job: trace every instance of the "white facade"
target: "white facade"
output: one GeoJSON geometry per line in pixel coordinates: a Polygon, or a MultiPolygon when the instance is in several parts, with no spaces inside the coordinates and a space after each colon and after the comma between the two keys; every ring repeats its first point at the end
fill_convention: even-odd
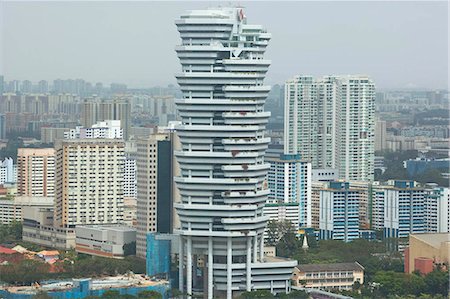
{"type": "Polygon", "coordinates": [[[219,297],[233,298],[234,292],[266,289],[275,292],[288,292],[290,288],[290,277],[296,261],[264,257],[264,231],[269,217],[263,215],[263,208],[269,192],[266,176],[270,165],[263,160],[270,139],[265,136],[265,127],[270,113],[264,111],[264,102],[271,87],[262,84],[271,61],[264,59],[264,53],[271,35],[258,25],[248,25],[242,8],[222,8],[216,9],[190,11],[175,21],[181,38],[181,44],[175,48],[182,67],[182,72],[176,76],[184,98],[176,100],[178,112],[182,122],[177,128],[182,150],[175,152],[180,168],[180,176],[175,178],[180,196],[180,203],[174,204],[182,227],[176,231],[180,236],[179,289],[191,294],[195,286],[193,278],[198,269],[193,257],[204,257],[207,282],[204,287],[208,298],[219,297]]]}
{"type": "Polygon", "coordinates": [[[415,186],[413,181],[395,181],[393,185],[373,187],[373,194],[372,229],[383,230],[385,237],[405,238],[412,234],[422,233],[426,232],[426,220],[425,201],[426,193],[425,189],[415,186]]]}
{"type": "Polygon", "coordinates": [[[425,205],[426,207],[426,231],[430,233],[445,233],[450,232],[450,195],[449,188],[440,187],[436,187],[431,190],[427,190],[426,201],[425,205]]]}
{"type": "Polygon", "coordinates": [[[13,159],[11,158],[5,158],[4,161],[1,161],[0,166],[0,185],[6,183],[13,183],[17,182],[17,169],[15,164],[14,166],[13,159]]]}
{"type": "Polygon", "coordinates": [[[125,160],[124,169],[124,179],[123,196],[126,198],[131,198],[136,199],[137,197],[137,180],[136,176],[137,170],[136,163],[136,159],[131,158],[127,157],[125,160]]]}
{"type": "Polygon", "coordinates": [[[374,83],[366,76],[329,76],[317,80],[309,76],[298,76],[286,82],[285,89],[285,128],[284,132],[285,146],[284,153],[295,154],[299,153],[304,158],[311,162],[313,168],[331,168],[338,169],[340,178],[345,180],[362,181],[373,180],[374,138],[374,112],[375,92],[374,83]]]}
{"type": "Polygon", "coordinates": [[[92,127],[87,128],[79,126],[67,132],[64,132],[64,138],[69,139],[90,139],[94,138],[105,139],[123,139],[123,130],[121,127],[121,120],[107,120],[105,121],[101,121],[96,123],[92,125],[92,127]]]}
{"type": "MultiPolygon", "coordinates": [[[[311,227],[311,163],[301,160],[299,155],[285,155],[280,151],[269,149],[266,156],[266,161],[271,164],[268,174],[268,183],[270,191],[267,202],[270,207],[264,208],[264,214],[268,211],[274,211],[274,205],[296,204],[298,213],[297,218],[293,223],[295,228],[304,227],[311,227]]],[[[286,208],[280,207],[279,211],[283,212],[286,208]]],[[[285,219],[282,215],[276,218],[285,219]]],[[[294,209],[290,206],[288,210],[294,209]]],[[[270,220],[275,220],[272,216],[270,220]]]]}
{"type": "Polygon", "coordinates": [[[320,239],[326,239],[341,240],[347,242],[359,238],[359,211],[360,193],[358,190],[350,189],[349,183],[341,182],[330,182],[328,187],[320,190],[320,214],[319,219],[320,239]]]}

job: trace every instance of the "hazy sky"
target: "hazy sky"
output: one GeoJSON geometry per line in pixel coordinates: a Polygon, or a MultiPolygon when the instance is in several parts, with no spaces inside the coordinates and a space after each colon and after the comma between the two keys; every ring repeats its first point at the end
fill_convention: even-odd
{"type": "Polygon", "coordinates": [[[15,79],[37,81],[42,79],[51,80],[58,78],[81,78],[94,82],[121,82],[133,87],[144,87],[175,83],[174,74],[180,69],[174,48],[180,41],[174,21],[183,11],[220,5],[244,5],[248,23],[263,24],[273,36],[266,56],[273,61],[266,80],[270,83],[280,83],[297,74],[308,74],[316,76],[331,74],[367,74],[374,79],[378,87],[385,88],[410,87],[439,88],[448,87],[448,2],[354,2],[217,2],[213,1],[203,2],[68,2],[62,1],[46,2],[8,1],[0,0],[0,25],[1,31],[0,74],[5,74],[5,80],[15,79]]]}

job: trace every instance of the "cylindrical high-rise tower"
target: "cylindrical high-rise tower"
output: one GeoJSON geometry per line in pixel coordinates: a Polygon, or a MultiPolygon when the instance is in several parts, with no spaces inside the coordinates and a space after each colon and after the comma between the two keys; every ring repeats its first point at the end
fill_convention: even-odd
{"type": "Polygon", "coordinates": [[[275,292],[289,290],[290,271],[297,262],[276,260],[269,263],[264,257],[264,241],[263,234],[268,218],[263,215],[263,207],[269,192],[266,180],[266,175],[270,165],[263,160],[270,139],[265,136],[265,129],[270,113],[264,111],[263,105],[271,87],[262,84],[270,62],[263,57],[270,35],[259,25],[248,25],[242,8],[221,8],[217,9],[190,11],[175,22],[183,42],[176,49],[183,71],[176,76],[184,97],[176,101],[182,124],[176,128],[183,149],[175,153],[181,169],[181,176],[175,179],[182,201],[175,205],[181,223],[180,234],[180,271],[180,289],[184,289],[185,281],[187,294],[192,294],[192,279],[193,257],[203,256],[206,264],[208,298],[213,298],[213,292],[231,298],[234,291],[248,291],[256,289],[269,289],[275,292]],[[184,260],[186,265],[186,282],[183,270],[184,260]]]}

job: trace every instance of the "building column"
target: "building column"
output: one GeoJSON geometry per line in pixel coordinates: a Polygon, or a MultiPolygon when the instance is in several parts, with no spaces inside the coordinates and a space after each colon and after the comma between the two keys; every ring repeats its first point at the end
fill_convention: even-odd
{"type": "Polygon", "coordinates": [[[183,242],[183,238],[184,237],[180,236],[179,249],[179,289],[182,293],[184,289],[184,273],[183,269],[184,263],[184,252],[183,254],[184,247],[183,242]]]}
{"type": "Polygon", "coordinates": [[[227,299],[232,299],[232,241],[231,237],[228,237],[227,242],[227,299]]]}
{"type": "Polygon", "coordinates": [[[260,262],[263,262],[264,256],[264,236],[265,235],[261,234],[260,241],[260,254],[259,252],[260,256],[260,262]]]}
{"type": "Polygon", "coordinates": [[[212,237],[209,237],[208,242],[208,299],[212,299],[213,297],[213,244],[212,237]]]}
{"type": "Polygon", "coordinates": [[[187,298],[190,299],[192,298],[192,237],[188,235],[187,240],[187,253],[186,260],[187,258],[186,265],[187,276],[186,279],[186,291],[188,295],[187,298]]]}
{"type": "Polygon", "coordinates": [[[246,273],[246,291],[251,291],[251,239],[249,236],[247,239],[247,250],[246,273]]]}
{"type": "Polygon", "coordinates": [[[253,238],[253,262],[256,263],[257,263],[257,251],[258,245],[257,240],[257,236],[256,234],[253,238]]]}

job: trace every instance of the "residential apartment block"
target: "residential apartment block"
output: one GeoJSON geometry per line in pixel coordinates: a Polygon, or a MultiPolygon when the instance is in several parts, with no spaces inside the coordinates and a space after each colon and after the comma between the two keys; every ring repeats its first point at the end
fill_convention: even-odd
{"type": "Polygon", "coordinates": [[[21,196],[55,197],[55,150],[52,148],[19,148],[18,151],[17,165],[18,187],[18,195],[21,196]]]}
{"type": "Polygon", "coordinates": [[[118,139],[69,139],[65,140],[59,140],[55,146],[56,150],[56,171],[57,175],[55,205],[55,226],[62,227],[72,227],[83,224],[112,224],[121,223],[123,219],[123,180],[125,156],[124,149],[125,145],[123,141],[118,139]]]}
{"type": "Polygon", "coordinates": [[[329,76],[319,79],[315,79],[310,76],[298,76],[286,82],[285,87],[285,123],[284,136],[285,146],[284,151],[288,154],[295,154],[300,153],[301,157],[311,162],[313,168],[331,168],[339,170],[340,179],[348,181],[371,181],[374,177],[374,132],[375,126],[374,113],[375,91],[374,83],[366,76],[329,76]]]}

